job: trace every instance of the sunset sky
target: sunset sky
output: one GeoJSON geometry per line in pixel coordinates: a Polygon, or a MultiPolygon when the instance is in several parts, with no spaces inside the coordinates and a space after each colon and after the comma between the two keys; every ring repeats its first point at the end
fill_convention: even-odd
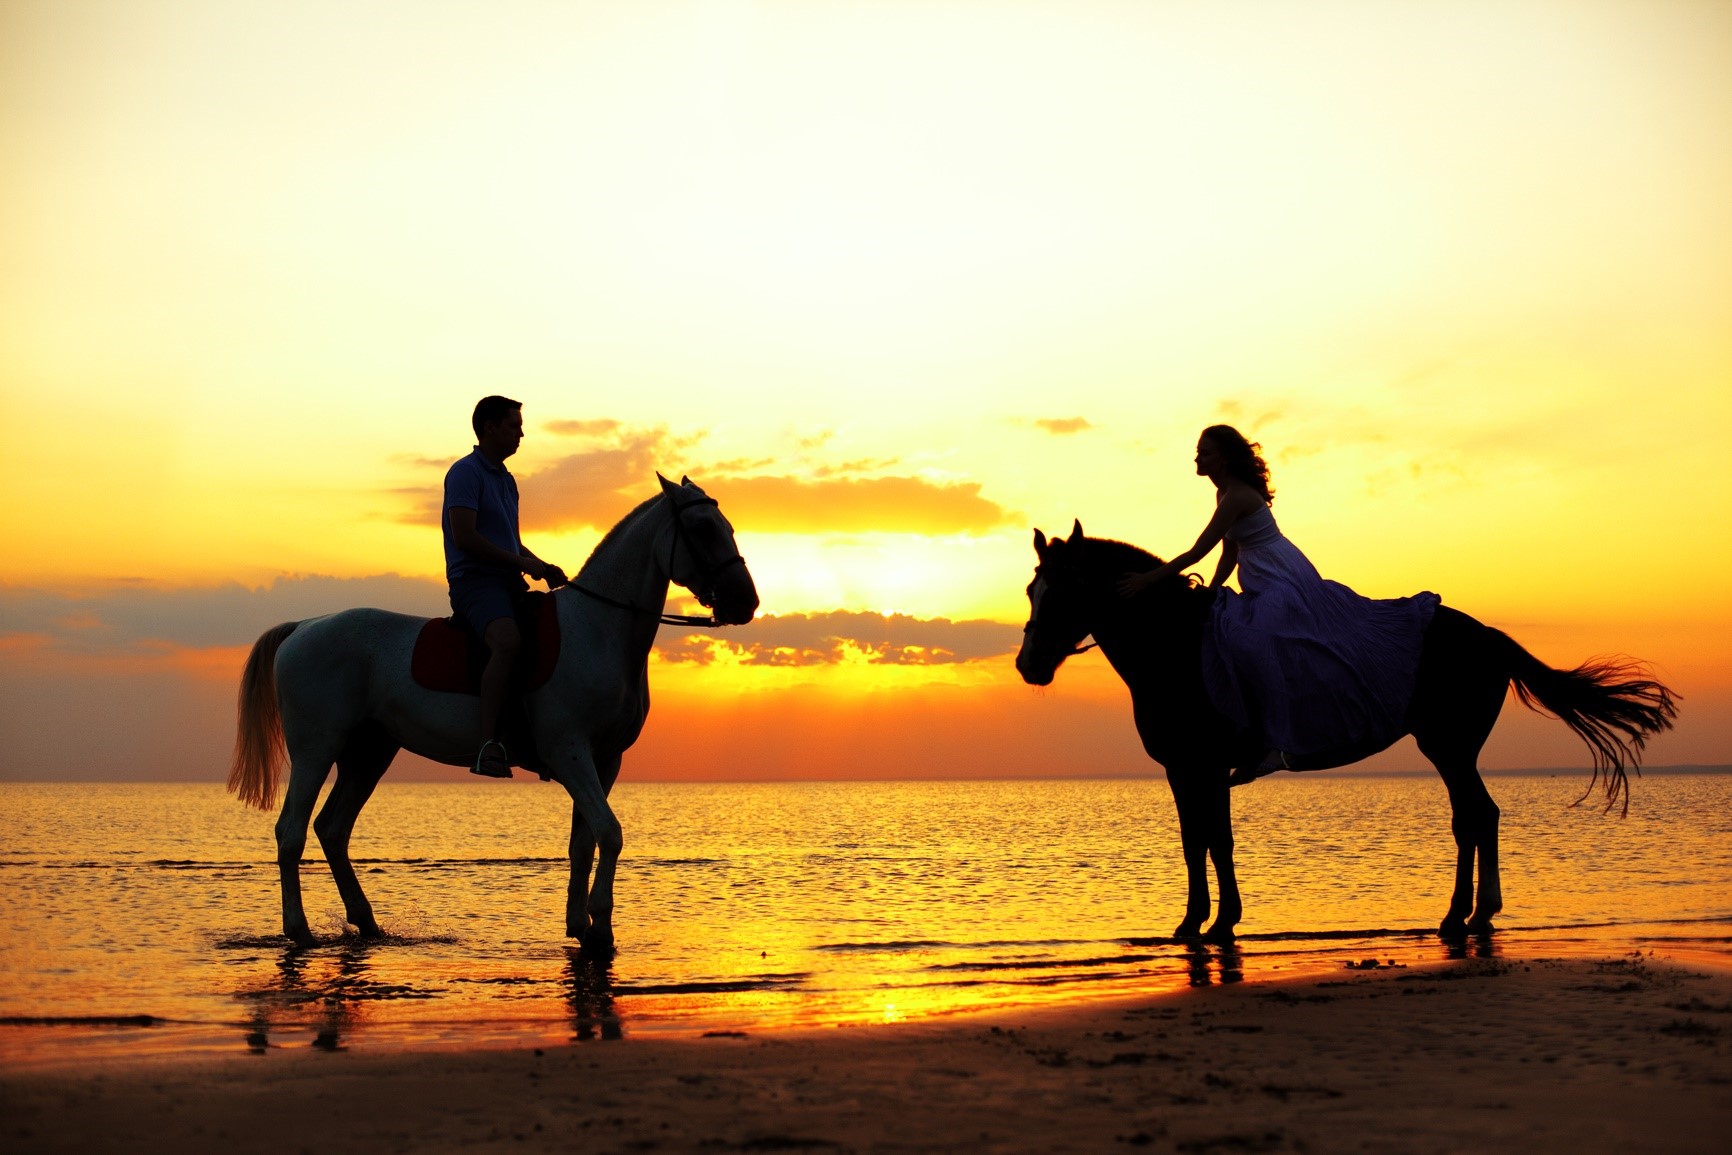
{"type": "MultiPolygon", "coordinates": [[[[1732,5],[1714,1],[760,3],[8,2],[0,7],[0,464],[6,547],[0,554],[0,779],[221,778],[244,649],[269,625],[358,604],[444,614],[437,485],[470,444],[469,410],[487,392],[523,400],[528,435],[517,458],[527,544],[574,571],[606,528],[655,489],[654,471],[690,476],[722,501],[760,588],[763,621],[696,640],[666,629],[651,672],[656,712],[625,774],[650,779],[1147,774],[1122,689],[1096,654],[1072,662],[1049,691],[1026,689],[1012,670],[1036,528],[1124,538],[1167,556],[1189,547],[1211,510],[1190,458],[1199,428],[1226,419],[1266,446],[1282,527],[1326,574],[1374,597],[1431,589],[1560,666],[1616,651],[1646,658],[1684,698],[1678,729],[1650,745],[1652,764],[1732,762],[1732,499],[1721,476],[1732,423],[1732,5]]],[[[1585,749],[1560,725],[1511,706],[1484,757],[1487,767],[1585,766],[1585,749]]],[[[1374,765],[1422,768],[1410,742],[1374,765]]]]}

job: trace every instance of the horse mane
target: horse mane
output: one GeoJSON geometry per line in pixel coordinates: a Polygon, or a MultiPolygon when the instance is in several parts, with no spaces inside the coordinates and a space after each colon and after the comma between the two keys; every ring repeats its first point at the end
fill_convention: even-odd
{"type": "Polygon", "coordinates": [[[578,577],[588,572],[591,566],[616,538],[620,536],[646,514],[650,506],[663,497],[659,492],[638,505],[608,531],[592,550],[578,572],[578,577]]]}
{"type": "Polygon", "coordinates": [[[1113,573],[1131,571],[1144,571],[1156,568],[1163,563],[1161,558],[1135,545],[1117,540],[1101,538],[1083,538],[1087,561],[1091,566],[1106,569],[1113,573]],[[1110,570],[1113,565],[1119,566],[1119,570],[1110,570]]]}
{"type": "MultiPolygon", "coordinates": [[[[1119,574],[1129,572],[1145,572],[1163,565],[1163,559],[1136,545],[1112,539],[1082,538],[1084,564],[1094,576],[1115,579],[1119,574]]],[[[1183,574],[1164,581],[1149,591],[1170,597],[1176,594],[1186,597],[1186,605],[1199,608],[1208,603],[1196,601],[1197,595],[1205,593],[1205,584],[1195,574],[1183,574]]]]}

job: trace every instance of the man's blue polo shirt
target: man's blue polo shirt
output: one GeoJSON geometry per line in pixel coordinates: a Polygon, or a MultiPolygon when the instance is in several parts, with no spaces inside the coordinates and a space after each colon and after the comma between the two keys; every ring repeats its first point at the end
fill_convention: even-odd
{"type": "Polygon", "coordinates": [[[453,507],[476,510],[476,529],[485,540],[514,555],[522,554],[518,531],[519,519],[518,491],[513,475],[502,465],[489,461],[477,446],[470,454],[454,463],[445,475],[442,511],[442,528],[448,581],[454,586],[462,579],[493,579],[521,585],[519,570],[483,560],[460,549],[453,541],[450,512],[453,507]]]}

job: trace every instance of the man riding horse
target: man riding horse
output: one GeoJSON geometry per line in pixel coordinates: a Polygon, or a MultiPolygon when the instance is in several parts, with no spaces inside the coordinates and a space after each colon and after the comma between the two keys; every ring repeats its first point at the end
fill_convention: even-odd
{"type": "Polygon", "coordinates": [[[493,394],[478,401],[471,419],[477,442],[471,453],[455,462],[446,473],[441,518],[450,601],[455,615],[487,645],[490,654],[480,684],[481,745],[470,772],[488,777],[511,778],[510,757],[498,735],[499,721],[521,640],[514,612],[514,599],[528,588],[522,575],[545,581],[550,590],[566,584],[567,578],[561,567],[543,561],[522,544],[519,534],[518,491],[515,479],[503,462],[517,451],[524,435],[521,402],[493,394]]]}

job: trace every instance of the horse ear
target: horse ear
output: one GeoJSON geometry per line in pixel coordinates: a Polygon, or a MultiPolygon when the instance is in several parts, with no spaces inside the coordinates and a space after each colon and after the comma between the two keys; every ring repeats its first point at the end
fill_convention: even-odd
{"type": "Polygon", "coordinates": [[[691,485],[689,478],[689,476],[682,474],[680,482],[680,487],[686,487],[691,485]]]}
{"type": "Polygon", "coordinates": [[[1033,542],[1037,554],[1045,555],[1048,543],[1045,535],[1040,529],[1036,528],[1033,533],[1033,542]]]}
{"type": "Polygon", "coordinates": [[[675,492],[678,488],[657,470],[656,476],[664,493],[670,493],[675,492]]]}
{"type": "Polygon", "coordinates": [[[1080,518],[1073,521],[1073,529],[1069,541],[1072,543],[1080,542],[1084,537],[1083,528],[1080,523],[1080,518]]]}

